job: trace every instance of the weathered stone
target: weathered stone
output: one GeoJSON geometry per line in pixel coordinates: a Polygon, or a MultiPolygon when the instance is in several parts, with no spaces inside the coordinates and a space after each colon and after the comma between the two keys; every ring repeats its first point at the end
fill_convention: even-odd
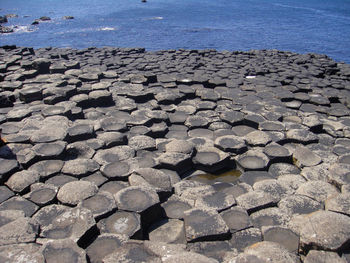
{"type": "Polygon", "coordinates": [[[337,195],[332,196],[328,199],[325,202],[325,209],[331,211],[341,213],[350,216],[350,193],[343,192],[343,193],[337,195]]]}
{"type": "Polygon", "coordinates": [[[6,180],[8,177],[10,175],[18,169],[19,167],[17,160],[9,159],[11,160],[7,159],[0,158],[0,181],[6,180]]]}
{"type": "Polygon", "coordinates": [[[297,189],[296,194],[303,195],[311,198],[319,202],[323,202],[327,199],[331,197],[339,194],[338,190],[335,187],[328,183],[321,181],[309,181],[303,184],[297,189]]]}
{"type": "Polygon", "coordinates": [[[192,154],[194,150],[194,144],[185,140],[179,140],[175,139],[173,140],[172,140],[168,143],[165,146],[165,151],[168,152],[173,152],[187,154],[192,154]]]}
{"type": "Polygon", "coordinates": [[[37,210],[39,207],[33,203],[19,196],[15,196],[7,200],[0,204],[0,211],[9,210],[18,210],[24,212],[25,216],[29,217],[33,215],[37,210]]]}
{"type": "Polygon", "coordinates": [[[196,165],[197,169],[204,170],[202,171],[214,172],[220,170],[224,168],[228,165],[229,158],[229,154],[226,153],[214,147],[210,147],[206,148],[203,148],[198,151],[196,155],[193,159],[193,163],[196,165]]]}
{"type": "Polygon", "coordinates": [[[192,168],[191,157],[193,157],[189,154],[180,153],[174,152],[167,152],[160,154],[158,158],[156,159],[159,164],[161,168],[167,169],[174,170],[180,173],[180,174],[185,172],[191,169],[192,168]]]}
{"type": "Polygon", "coordinates": [[[25,243],[34,242],[38,231],[38,226],[35,220],[25,216],[24,211],[14,210],[6,210],[4,211],[0,211],[0,220],[1,224],[0,225],[0,246],[21,243],[25,243]]]}
{"type": "Polygon", "coordinates": [[[203,241],[218,240],[227,239],[228,237],[229,229],[225,222],[219,214],[214,210],[202,209],[198,208],[194,208],[184,212],[185,215],[184,220],[185,224],[186,238],[188,242],[203,241]]]}
{"type": "Polygon", "coordinates": [[[141,150],[154,150],[156,147],[156,143],[154,139],[148,136],[142,135],[138,135],[140,136],[135,136],[130,139],[129,140],[128,145],[136,151],[141,150]]]}
{"type": "Polygon", "coordinates": [[[237,161],[239,165],[244,171],[255,170],[263,170],[267,167],[269,162],[269,158],[263,153],[257,150],[250,150],[237,157],[237,161]]]}
{"type": "Polygon", "coordinates": [[[226,152],[231,152],[236,154],[240,154],[246,151],[247,150],[247,146],[246,145],[245,140],[240,137],[233,135],[224,135],[226,136],[221,136],[215,139],[214,145],[218,148],[226,152]]]}
{"type": "Polygon", "coordinates": [[[299,236],[295,233],[289,229],[279,226],[269,226],[267,227],[263,227],[262,230],[263,237],[264,241],[268,241],[277,243],[283,246],[290,252],[297,252],[299,247],[299,236]]]}
{"type": "Polygon", "coordinates": [[[248,213],[251,213],[265,208],[270,207],[275,204],[274,198],[270,195],[267,193],[260,191],[250,191],[250,192],[243,194],[236,198],[237,204],[248,211],[248,213]]]}
{"type": "Polygon", "coordinates": [[[115,234],[103,234],[98,236],[96,240],[90,245],[86,248],[86,253],[91,263],[101,263],[103,259],[103,258],[117,250],[125,241],[125,240],[124,236],[119,235],[115,234]]]}
{"type": "Polygon", "coordinates": [[[226,209],[236,204],[235,198],[232,195],[221,192],[213,192],[203,196],[199,196],[195,203],[195,206],[199,208],[205,208],[214,209],[218,211],[221,211],[226,209]]]}
{"type": "MultiPolygon", "coordinates": [[[[171,183],[170,176],[165,173],[162,171],[152,168],[142,168],[135,171],[135,175],[141,176],[146,182],[158,192],[165,192],[169,193],[172,191],[172,187],[171,183]]],[[[129,181],[130,183],[130,179],[129,177],[129,181]]],[[[131,182],[130,185],[132,185],[131,182]]]]}
{"type": "Polygon", "coordinates": [[[236,262],[264,262],[269,262],[273,263],[284,262],[296,263],[300,262],[297,256],[287,250],[282,246],[276,243],[267,241],[263,241],[252,245],[246,249],[243,253],[239,255],[235,258],[236,262]]]}
{"type": "Polygon", "coordinates": [[[110,163],[126,160],[131,158],[135,156],[135,152],[131,147],[127,146],[116,146],[109,149],[97,151],[93,159],[99,163],[100,165],[104,165],[110,163]]]}
{"type": "Polygon", "coordinates": [[[114,198],[112,194],[108,192],[101,191],[95,195],[92,196],[81,201],[80,206],[87,209],[91,211],[95,219],[96,218],[97,219],[102,217],[116,209],[116,203],[114,198]]]}
{"type": "Polygon", "coordinates": [[[278,206],[281,210],[290,215],[295,214],[307,214],[318,210],[323,208],[322,204],[306,196],[300,195],[291,195],[293,196],[288,196],[282,199],[278,204],[278,206]]]}
{"type": "Polygon", "coordinates": [[[174,219],[169,219],[171,220],[166,220],[160,221],[151,226],[149,230],[149,240],[152,241],[156,242],[173,243],[179,243],[181,244],[186,243],[184,224],[184,222],[180,220],[174,219]]]}
{"type": "Polygon", "coordinates": [[[97,135],[97,139],[103,141],[105,148],[110,148],[116,146],[125,144],[127,140],[126,139],[126,135],[122,133],[118,132],[104,132],[102,133],[97,135]]]}
{"type": "Polygon", "coordinates": [[[350,222],[347,216],[333,212],[321,210],[310,214],[305,217],[305,222],[300,232],[300,240],[301,246],[305,247],[310,246],[314,246],[321,249],[334,251],[340,249],[344,246],[349,242],[350,232],[350,222]]]}
{"type": "Polygon", "coordinates": [[[253,225],[260,228],[264,226],[273,226],[286,225],[290,219],[290,216],[282,211],[282,210],[276,207],[271,207],[269,208],[263,209],[253,213],[250,216],[253,225]]]}
{"type": "Polygon", "coordinates": [[[49,184],[56,186],[56,187],[60,187],[69,182],[75,181],[79,180],[75,177],[74,177],[66,175],[57,175],[50,178],[44,183],[49,184]]]}
{"type": "Polygon", "coordinates": [[[74,181],[67,183],[61,187],[57,195],[58,200],[63,203],[65,204],[72,205],[76,205],[81,201],[96,194],[98,190],[97,186],[94,184],[90,182],[86,181],[74,181]]]}
{"type": "Polygon", "coordinates": [[[314,250],[310,250],[304,260],[305,263],[325,263],[329,262],[338,263],[346,263],[347,261],[343,258],[342,258],[335,252],[324,251],[314,250]]]}
{"type": "Polygon", "coordinates": [[[65,174],[70,175],[77,177],[80,177],[88,175],[98,170],[99,168],[99,164],[95,161],[90,159],[86,159],[81,158],[77,159],[68,161],[65,162],[61,171],[61,172],[65,174]]]}
{"type": "Polygon", "coordinates": [[[98,223],[98,227],[102,233],[115,234],[124,235],[131,238],[142,238],[141,226],[141,222],[140,215],[133,212],[117,211],[105,219],[101,219],[98,223]]]}
{"type": "Polygon", "coordinates": [[[66,146],[66,151],[65,158],[68,159],[66,160],[79,158],[88,159],[92,158],[95,153],[95,151],[84,142],[75,142],[66,146]]]}
{"type": "Polygon", "coordinates": [[[297,146],[293,154],[293,157],[297,166],[303,168],[301,167],[310,166],[314,166],[320,163],[322,160],[320,157],[307,148],[303,146],[297,146]]]}
{"type": "Polygon", "coordinates": [[[32,149],[38,158],[43,159],[57,158],[61,156],[61,155],[64,151],[67,144],[66,142],[60,141],[55,141],[57,142],[45,143],[39,143],[35,145],[32,149]]]}
{"type": "Polygon", "coordinates": [[[85,251],[81,248],[74,242],[70,239],[64,239],[60,240],[51,240],[44,244],[41,250],[46,262],[54,263],[63,262],[69,262],[86,263],[86,255],[85,251]]]}
{"type": "Polygon", "coordinates": [[[33,171],[37,173],[40,177],[41,179],[45,179],[55,175],[59,173],[61,170],[63,166],[64,162],[60,160],[43,160],[45,161],[40,161],[36,163],[29,167],[28,171],[33,171]]]}
{"type": "Polygon", "coordinates": [[[166,202],[162,203],[161,205],[164,210],[166,216],[171,219],[183,219],[184,217],[184,212],[192,208],[192,206],[189,201],[183,198],[180,198],[175,195],[171,196],[166,202]]]}
{"type": "Polygon", "coordinates": [[[72,142],[74,141],[85,140],[92,138],[94,135],[94,129],[92,125],[86,124],[76,124],[68,128],[67,133],[68,131],[68,140],[72,142]]]}
{"type": "Polygon", "coordinates": [[[248,247],[258,242],[262,241],[262,234],[259,228],[249,228],[244,230],[243,230],[233,233],[232,237],[230,241],[231,245],[239,251],[243,251],[248,247]]]}
{"type": "Polygon", "coordinates": [[[52,202],[56,197],[56,195],[58,191],[57,187],[53,186],[54,185],[40,183],[36,183],[36,184],[31,185],[31,190],[25,197],[32,202],[39,206],[47,205],[48,204],[52,202]]]}
{"type": "Polygon", "coordinates": [[[290,195],[295,192],[293,190],[285,186],[282,182],[275,179],[271,179],[267,180],[261,181],[254,183],[253,187],[254,191],[260,191],[264,192],[272,197],[275,203],[279,202],[283,197],[290,195]]]}
{"type": "Polygon", "coordinates": [[[106,191],[112,194],[113,195],[117,193],[119,191],[129,186],[130,185],[126,182],[118,181],[110,181],[104,184],[100,187],[100,191],[106,191]]]}
{"type": "Polygon", "coordinates": [[[229,228],[231,233],[234,233],[238,231],[243,230],[251,226],[251,221],[246,210],[238,206],[236,206],[231,208],[220,213],[220,214],[226,223],[229,228]]]}
{"type": "Polygon", "coordinates": [[[264,171],[246,171],[239,177],[239,181],[250,185],[252,186],[257,182],[259,182],[265,180],[269,180],[273,179],[272,175],[268,172],[264,171]]]}
{"type": "Polygon", "coordinates": [[[253,131],[246,135],[245,138],[248,144],[252,146],[264,146],[271,142],[271,138],[270,137],[267,133],[262,131],[256,130],[257,131],[253,131]]]}
{"type": "Polygon", "coordinates": [[[42,254],[40,252],[40,245],[33,243],[30,243],[26,244],[14,244],[3,246],[0,247],[0,259],[4,262],[31,262],[35,263],[44,262],[44,258],[42,254]]]}
{"type": "Polygon", "coordinates": [[[21,192],[25,190],[31,185],[39,180],[39,174],[35,172],[31,171],[24,170],[16,173],[11,176],[6,183],[7,186],[13,191],[17,192],[21,192]]]}

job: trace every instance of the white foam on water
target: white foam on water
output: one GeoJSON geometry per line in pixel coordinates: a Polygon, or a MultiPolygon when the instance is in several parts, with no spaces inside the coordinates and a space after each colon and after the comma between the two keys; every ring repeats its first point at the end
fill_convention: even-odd
{"type": "Polygon", "coordinates": [[[35,28],[28,26],[14,26],[13,29],[15,33],[30,33],[36,31],[36,28],[35,28]]]}
{"type": "Polygon", "coordinates": [[[117,29],[113,27],[112,27],[103,27],[98,30],[100,31],[113,31],[117,29]]]}
{"type": "Polygon", "coordinates": [[[253,79],[257,77],[255,76],[247,76],[244,78],[249,79],[253,79]]]}

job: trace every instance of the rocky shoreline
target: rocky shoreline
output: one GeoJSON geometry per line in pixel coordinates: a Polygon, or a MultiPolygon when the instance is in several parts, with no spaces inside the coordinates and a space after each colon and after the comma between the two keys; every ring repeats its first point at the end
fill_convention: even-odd
{"type": "Polygon", "coordinates": [[[21,262],[311,262],[350,262],[350,65],[335,62],[326,56],[315,54],[302,55],[274,50],[235,52],[208,50],[172,50],[148,52],[141,48],[90,48],[82,50],[51,48],[37,49],[5,46],[0,48],[0,123],[2,143],[0,150],[0,261],[21,262]]]}

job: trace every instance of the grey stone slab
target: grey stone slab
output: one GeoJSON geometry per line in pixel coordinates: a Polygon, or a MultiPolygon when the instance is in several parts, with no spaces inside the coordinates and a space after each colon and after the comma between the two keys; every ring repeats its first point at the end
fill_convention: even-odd
{"type": "Polygon", "coordinates": [[[247,146],[245,141],[243,138],[233,135],[224,135],[226,136],[221,136],[216,138],[214,144],[216,147],[226,152],[231,152],[236,154],[240,154],[245,152],[247,150],[247,146]]]}
{"type": "Polygon", "coordinates": [[[336,187],[326,182],[317,180],[318,181],[309,181],[303,184],[297,189],[296,194],[303,195],[311,198],[319,202],[323,202],[327,199],[333,196],[335,196],[339,194],[339,192],[336,187]]]}
{"type": "Polygon", "coordinates": [[[347,216],[333,212],[320,210],[305,217],[304,225],[302,227],[300,233],[300,242],[302,247],[304,247],[312,245],[318,248],[326,250],[332,250],[334,251],[340,249],[344,246],[349,242],[350,221],[349,221],[347,216]]]}
{"type": "Polygon", "coordinates": [[[105,257],[117,250],[125,241],[125,237],[121,235],[115,234],[103,234],[98,236],[96,240],[86,248],[86,253],[91,263],[101,263],[104,257],[105,257]]]}
{"type": "Polygon", "coordinates": [[[277,243],[283,246],[290,252],[294,253],[298,252],[299,246],[299,235],[295,233],[291,230],[287,228],[279,226],[267,226],[269,227],[264,227],[262,228],[263,240],[277,243]]]}
{"type": "Polygon", "coordinates": [[[349,216],[350,214],[350,193],[348,192],[342,192],[341,194],[337,194],[330,197],[325,201],[325,209],[331,211],[341,213],[349,216]]]}
{"type": "Polygon", "coordinates": [[[135,156],[135,152],[131,147],[124,145],[122,146],[116,146],[108,149],[102,150],[98,150],[93,158],[93,160],[97,161],[100,165],[104,165],[106,164],[129,159],[135,156]]]}
{"type": "Polygon", "coordinates": [[[97,186],[93,183],[86,181],[73,181],[65,184],[60,188],[57,195],[57,199],[61,202],[65,204],[72,205],[77,205],[79,202],[96,194],[98,190],[97,186]]]}
{"type": "Polygon", "coordinates": [[[180,220],[176,219],[172,219],[168,220],[167,219],[158,222],[152,225],[151,226],[148,231],[149,239],[150,241],[157,242],[161,242],[173,244],[182,244],[186,243],[185,233],[184,222],[180,220]]]}
{"type": "Polygon", "coordinates": [[[335,252],[326,251],[314,250],[310,250],[306,256],[304,260],[305,263],[325,263],[329,262],[338,263],[346,263],[347,261],[343,258],[342,258],[335,252]]]}
{"type": "Polygon", "coordinates": [[[269,194],[262,191],[251,191],[249,192],[241,195],[236,198],[237,204],[248,211],[248,213],[250,213],[269,207],[274,206],[275,202],[274,198],[270,195],[269,194]]]}
{"type": "Polygon", "coordinates": [[[2,181],[6,180],[9,176],[10,175],[18,169],[19,169],[19,165],[16,159],[6,159],[0,158],[0,181],[2,181]]]}
{"type": "Polygon", "coordinates": [[[29,188],[29,186],[38,181],[40,177],[38,173],[31,171],[24,170],[16,173],[11,176],[6,183],[6,184],[12,191],[20,193],[29,188]]]}
{"type": "Polygon", "coordinates": [[[86,263],[86,254],[84,250],[78,246],[75,242],[70,239],[64,239],[60,240],[51,240],[44,244],[41,250],[46,262],[69,262],[86,263]]]}
{"type": "Polygon", "coordinates": [[[45,161],[40,161],[36,163],[29,167],[28,171],[33,171],[39,174],[40,178],[43,179],[49,178],[59,173],[61,170],[63,166],[64,162],[61,160],[43,160],[45,161]]]}
{"type": "Polygon", "coordinates": [[[252,226],[250,218],[246,210],[238,206],[235,206],[231,208],[220,213],[220,214],[226,223],[229,228],[231,233],[234,233],[238,231],[243,230],[252,226]]]}
{"type": "Polygon", "coordinates": [[[81,201],[80,206],[87,209],[91,211],[95,219],[98,219],[108,214],[117,208],[115,200],[112,194],[108,192],[101,191],[96,194],[81,201]]]}
{"type": "Polygon", "coordinates": [[[196,167],[196,168],[204,171],[213,172],[220,170],[221,170],[227,166],[228,166],[229,156],[230,155],[222,151],[215,147],[202,147],[197,153],[193,159],[192,160],[196,167]]]}
{"type": "Polygon", "coordinates": [[[252,149],[253,150],[249,150],[243,154],[236,157],[236,161],[237,161],[239,166],[245,171],[256,170],[264,170],[266,169],[268,165],[270,160],[269,159],[265,154],[258,150],[252,149]]]}
{"type": "Polygon", "coordinates": [[[24,197],[26,198],[32,202],[39,206],[42,206],[47,205],[51,203],[55,200],[57,192],[58,192],[58,188],[49,184],[37,183],[31,185],[31,191],[24,197]]]}
{"type": "Polygon", "coordinates": [[[297,166],[302,168],[306,166],[306,167],[318,165],[322,161],[321,157],[320,157],[309,149],[303,146],[297,146],[294,152],[293,153],[293,157],[297,166]]]}
{"type": "Polygon", "coordinates": [[[100,167],[98,163],[96,161],[89,159],[80,158],[78,159],[67,161],[65,162],[61,171],[61,172],[65,174],[70,175],[77,177],[80,177],[85,176],[97,171],[100,167]]]}
{"type": "Polygon", "coordinates": [[[35,154],[37,157],[38,158],[42,160],[45,159],[51,159],[59,158],[62,154],[64,151],[67,144],[66,142],[62,141],[55,141],[57,142],[45,143],[39,143],[34,146],[33,147],[32,149],[35,154]]]}
{"type": "Polygon", "coordinates": [[[3,246],[0,247],[0,257],[2,261],[7,262],[31,262],[35,263],[44,262],[44,258],[43,256],[41,252],[40,254],[40,245],[32,243],[28,243],[30,244],[14,244],[3,246]]]}
{"type": "Polygon", "coordinates": [[[232,234],[232,238],[230,240],[231,246],[236,249],[240,252],[244,251],[245,249],[246,248],[252,245],[261,241],[262,241],[262,234],[260,229],[256,228],[250,228],[236,232],[232,234]]]}
{"type": "Polygon", "coordinates": [[[0,238],[1,236],[0,246],[8,245],[13,244],[34,242],[39,229],[36,221],[28,217],[26,217],[23,211],[15,210],[5,210],[0,212],[0,238]]]}
{"type": "Polygon", "coordinates": [[[290,215],[289,215],[285,213],[280,209],[276,207],[271,207],[269,208],[263,209],[253,213],[250,216],[252,223],[255,227],[260,228],[264,226],[282,226],[287,224],[290,219],[290,215]]]}
{"type": "Polygon", "coordinates": [[[213,192],[203,196],[199,196],[195,202],[195,207],[201,208],[205,208],[214,209],[220,212],[221,211],[227,209],[232,206],[236,204],[236,201],[233,195],[221,192],[213,192]]]}
{"type": "Polygon", "coordinates": [[[39,207],[32,202],[29,201],[20,196],[14,196],[0,204],[0,211],[9,210],[18,210],[24,212],[25,216],[29,217],[33,215],[38,209],[39,207]]]}
{"type": "Polygon", "coordinates": [[[229,229],[225,222],[219,214],[214,210],[203,209],[197,208],[184,211],[185,215],[184,220],[185,224],[186,238],[188,242],[202,241],[206,240],[207,241],[223,240],[228,238],[229,229]]]}
{"type": "Polygon", "coordinates": [[[301,195],[295,195],[288,196],[284,198],[278,203],[278,207],[284,212],[290,215],[295,214],[308,214],[314,212],[318,210],[323,209],[323,205],[321,203],[314,200],[309,197],[301,195]]]}

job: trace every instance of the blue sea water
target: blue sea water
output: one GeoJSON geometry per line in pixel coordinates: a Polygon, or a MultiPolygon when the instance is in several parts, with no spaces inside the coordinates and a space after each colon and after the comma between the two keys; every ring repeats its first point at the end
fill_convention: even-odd
{"type": "Polygon", "coordinates": [[[110,46],[121,47],[144,47],[148,50],[175,49],[183,48],[188,49],[248,50],[255,49],[273,49],[286,50],[301,53],[319,53],[326,54],[336,60],[350,63],[350,0],[204,0],[148,0],[146,4],[139,0],[0,0],[0,15],[11,13],[19,14],[19,18],[10,18],[7,25],[12,26],[17,25],[16,32],[12,34],[0,34],[0,45],[13,44],[20,46],[28,46],[36,48],[49,46],[78,48],[110,46]],[[48,16],[53,19],[48,22],[42,22],[36,26],[31,25],[32,21],[42,16],[48,16]],[[62,16],[74,16],[74,20],[63,20],[62,16]]]}

